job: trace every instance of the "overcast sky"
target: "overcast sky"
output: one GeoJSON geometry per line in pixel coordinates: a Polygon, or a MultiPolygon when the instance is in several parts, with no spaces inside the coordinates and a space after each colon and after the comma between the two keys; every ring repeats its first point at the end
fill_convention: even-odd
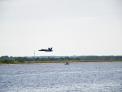
{"type": "Polygon", "coordinates": [[[36,55],[40,56],[47,55],[122,55],[122,0],[0,0],[0,56],[4,55],[15,56],[32,56],[35,49],[36,55]],[[54,51],[54,52],[49,53],[43,52],[38,52],[38,49],[44,48],[48,48],[49,47],[53,47],[54,51]]]}

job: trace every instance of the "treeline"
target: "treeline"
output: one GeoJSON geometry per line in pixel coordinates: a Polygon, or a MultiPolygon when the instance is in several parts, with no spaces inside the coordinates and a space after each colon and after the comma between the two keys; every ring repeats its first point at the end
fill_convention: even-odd
{"type": "Polygon", "coordinates": [[[37,63],[48,62],[46,63],[51,62],[63,62],[67,61],[76,62],[95,62],[110,61],[122,61],[122,56],[43,56],[29,57],[19,57],[5,56],[1,56],[0,59],[0,63],[7,63],[7,64],[11,63],[9,64],[14,63],[12,64],[16,63],[14,64],[19,63],[37,63]]]}

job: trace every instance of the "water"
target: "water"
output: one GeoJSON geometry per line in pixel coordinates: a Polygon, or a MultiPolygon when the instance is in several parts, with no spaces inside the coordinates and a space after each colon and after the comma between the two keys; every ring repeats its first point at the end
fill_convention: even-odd
{"type": "Polygon", "coordinates": [[[85,63],[72,63],[69,65],[65,65],[60,63],[58,64],[16,64],[4,65],[0,65],[0,92],[122,92],[122,62],[101,62],[97,63],[93,62],[87,62],[85,63]]]}

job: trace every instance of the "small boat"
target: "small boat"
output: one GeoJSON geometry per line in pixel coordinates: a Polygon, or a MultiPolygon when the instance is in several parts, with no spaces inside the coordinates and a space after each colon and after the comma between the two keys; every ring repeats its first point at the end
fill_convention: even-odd
{"type": "Polygon", "coordinates": [[[69,65],[69,62],[66,62],[65,65],[69,65]]]}

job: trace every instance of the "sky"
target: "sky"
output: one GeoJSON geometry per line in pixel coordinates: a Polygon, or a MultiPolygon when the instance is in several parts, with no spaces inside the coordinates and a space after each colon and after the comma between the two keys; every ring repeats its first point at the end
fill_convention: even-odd
{"type": "Polygon", "coordinates": [[[51,56],[55,55],[58,56],[91,55],[122,55],[122,0],[0,0],[0,56],[8,55],[9,56],[33,56],[35,51],[36,56],[51,56]],[[53,47],[54,51],[50,53],[44,52],[39,52],[38,49],[47,48],[49,47],[53,47]]]}

